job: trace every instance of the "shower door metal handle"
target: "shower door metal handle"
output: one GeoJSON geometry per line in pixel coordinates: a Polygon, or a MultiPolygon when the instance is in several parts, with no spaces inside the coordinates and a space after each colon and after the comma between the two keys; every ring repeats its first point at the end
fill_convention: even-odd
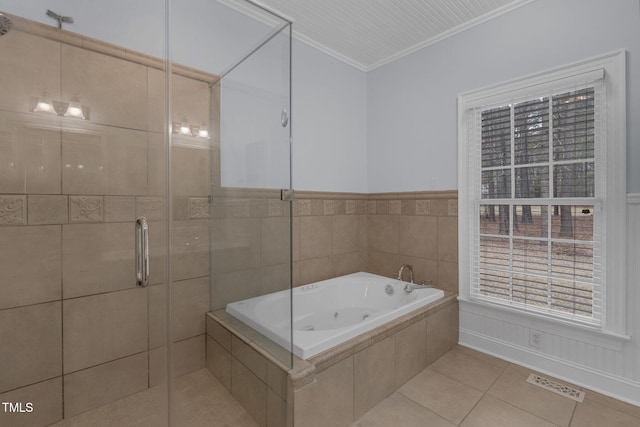
{"type": "Polygon", "coordinates": [[[146,217],[138,217],[136,220],[136,243],[135,241],[136,249],[136,285],[143,288],[148,286],[149,274],[149,263],[148,224],[146,217]]]}

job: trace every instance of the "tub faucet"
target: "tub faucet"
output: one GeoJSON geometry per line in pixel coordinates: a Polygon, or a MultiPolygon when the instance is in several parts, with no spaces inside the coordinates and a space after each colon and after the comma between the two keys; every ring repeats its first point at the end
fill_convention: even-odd
{"type": "Polygon", "coordinates": [[[404,264],[399,268],[398,275],[397,279],[401,281],[402,281],[403,277],[403,273],[405,269],[405,268],[409,270],[410,276],[410,283],[412,283],[413,285],[414,279],[414,275],[412,265],[404,264]]]}
{"type": "Polygon", "coordinates": [[[432,288],[434,287],[430,284],[426,284],[428,283],[432,283],[432,281],[428,281],[424,280],[419,284],[409,283],[407,283],[403,289],[406,293],[410,293],[411,292],[415,289],[423,289],[432,288]]]}

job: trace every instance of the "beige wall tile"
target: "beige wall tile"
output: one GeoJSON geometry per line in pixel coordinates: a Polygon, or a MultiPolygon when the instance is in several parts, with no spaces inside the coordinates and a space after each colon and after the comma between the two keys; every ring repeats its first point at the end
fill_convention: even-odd
{"type": "Polygon", "coordinates": [[[442,289],[457,292],[459,291],[458,282],[458,264],[450,262],[439,261],[437,264],[437,277],[436,286],[442,289]]]}
{"type": "Polygon", "coordinates": [[[375,215],[367,217],[368,229],[368,241],[370,250],[375,251],[389,253],[398,253],[399,247],[399,216],[383,215],[375,215]]]}
{"type": "Polygon", "coordinates": [[[214,275],[212,279],[211,296],[210,309],[213,311],[226,307],[227,303],[246,299],[261,294],[260,275],[260,268],[252,269],[214,275]]]}
{"type": "Polygon", "coordinates": [[[155,221],[164,220],[166,217],[166,211],[165,198],[161,196],[150,196],[146,197],[135,197],[135,211],[137,217],[143,216],[150,221],[155,221]]]}
{"type": "Polygon", "coordinates": [[[147,67],[110,56],[67,45],[62,45],[61,54],[61,98],[65,103],[74,96],[78,95],[82,105],[90,109],[90,120],[96,123],[133,129],[147,130],[147,67]]]}
{"type": "Polygon", "coordinates": [[[444,199],[431,199],[430,202],[430,215],[437,216],[448,216],[448,201],[444,199]]]}
{"type": "Polygon", "coordinates": [[[172,258],[173,280],[181,280],[205,276],[209,275],[209,224],[208,220],[190,220],[188,221],[174,221],[172,225],[173,237],[172,241],[173,249],[172,258]]]}
{"type": "Polygon", "coordinates": [[[65,374],[146,350],[148,345],[147,318],[147,289],[135,289],[67,300],[63,302],[64,329],[63,340],[65,374]]]}
{"type": "Polygon", "coordinates": [[[67,298],[135,287],[134,224],[130,223],[73,224],[63,226],[63,296],[67,298]]]}
{"type": "Polygon", "coordinates": [[[332,259],[333,276],[336,277],[357,272],[363,270],[362,265],[360,252],[353,252],[333,256],[332,259]]]}
{"type": "Polygon", "coordinates": [[[0,425],[16,427],[28,427],[48,425],[62,419],[62,377],[58,377],[53,379],[35,384],[5,393],[0,394],[0,402],[21,402],[23,409],[28,401],[33,404],[33,411],[29,413],[11,413],[4,410],[0,411],[0,425]]]}
{"type": "Polygon", "coordinates": [[[173,329],[172,335],[173,342],[198,335],[204,334],[206,329],[205,320],[206,313],[209,311],[209,276],[172,283],[172,317],[171,321],[173,329]]]}
{"type": "MultiPolygon", "coordinates": [[[[166,302],[167,298],[166,291],[166,285],[160,285],[148,286],[148,335],[149,348],[153,349],[166,346],[167,340],[167,327],[166,323],[167,309],[166,302]]],[[[171,324],[174,324],[173,319],[171,324]]]]}
{"type": "Polygon", "coordinates": [[[438,247],[438,235],[437,220],[435,217],[421,216],[401,216],[399,222],[399,252],[400,254],[430,259],[437,259],[438,247]]]}
{"type": "Polygon", "coordinates": [[[292,218],[292,261],[300,261],[300,218],[296,216],[292,218]]]}
{"type": "Polygon", "coordinates": [[[262,218],[261,223],[261,260],[263,266],[268,265],[280,264],[289,262],[291,251],[290,221],[288,217],[278,217],[262,218]]]}
{"type": "Polygon", "coordinates": [[[321,258],[307,259],[300,261],[300,279],[302,284],[306,284],[328,279],[333,276],[333,269],[331,257],[325,257],[321,258]]]}
{"type": "Polygon", "coordinates": [[[166,103],[168,101],[165,90],[165,86],[166,72],[155,68],[147,67],[147,87],[146,96],[148,108],[147,113],[148,130],[155,132],[162,132],[166,129],[165,118],[166,103]]]}
{"type": "Polygon", "coordinates": [[[395,341],[393,335],[361,351],[354,356],[354,417],[358,418],[368,411],[389,395],[395,390],[395,341]]]}
{"type": "Polygon", "coordinates": [[[400,215],[401,213],[401,201],[399,200],[390,200],[389,203],[389,214],[394,215],[400,215]]]}
{"type": "Polygon", "coordinates": [[[209,335],[227,351],[230,352],[231,350],[231,333],[211,317],[207,316],[206,320],[206,324],[207,334],[209,335]]]}
{"type": "Polygon", "coordinates": [[[148,148],[146,132],[135,130],[104,126],[87,123],[82,123],[82,128],[76,132],[66,131],[62,132],[62,186],[64,194],[128,195],[145,194],[147,190],[147,162],[148,148]]]}
{"type": "Polygon", "coordinates": [[[173,216],[173,220],[185,220],[190,219],[190,206],[189,206],[191,198],[181,196],[173,197],[173,210],[172,214],[173,216]]]}
{"type": "Polygon", "coordinates": [[[419,283],[423,280],[429,281],[433,281],[432,285],[439,286],[437,279],[437,261],[431,259],[419,258],[410,256],[400,255],[399,257],[402,263],[404,263],[412,265],[414,273],[415,282],[419,283]]]}
{"type": "Polygon", "coordinates": [[[69,223],[80,223],[103,222],[104,218],[104,213],[103,196],[69,196],[69,223]]]}
{"type": "Polygon", "coordinates": [[[152,285],[166,283],[166,266],[168,261],[167,244],[166,235],[167,237],[167,222],[163,221],[151,221],[148,223],[149,231],[149,244],[150,270],[149,283],[152,285]]]}
{"type": "Polygon", "coordinates": [[[188,200],[188,219],[201,219],[210,217],[209,206],[209,199],[204,197],[189,197],[188,200]]]}
{"type": "Polygon", "coordinates": [[[287,395],[287,383],[288,377],[287,372],[283,370],[270,361],[267,361],[267,384],[268,388],[272,390],[279,396],[283,399],[286,399],[287,395]]]}
{"type": "Polygon", "coordinates": [[[206,333],[198,336],[173,343],[173,374],[175,378],[192,372],[205,367],[206,365],[205,355],[206,351],[206,333]]]}
{"type": "Polygon", "coordinates": [[[0,245],[0,270],[3,274],[2,293],[0,300],[0,309],[39,303],[60,299],[61,293],[62,260],[61,251],[61,231],[59,226],[39,226],[37,227],[0,227],[0,241],[12,243],[0,245]],[[35,259],[39,262],[30,262],[35,259]]]}
{"type": "Polygon", "coordinates": [[[180,147],[173,147],[172,153],[173,189],[173,194],[177,196],[200,196],[205,197],[209,195],[210,168],[210,151],[203,149],[180,147]]]}
{"type": "Polygon", "coordinates": [[[217,274],[245,269],[259,266],[261,261],[261,223],[260,219],[254,218],[224,218],[211,221],[211,237],[212,241],[211,254],[211,269],[213,274],[217,274]]]}
{"type": "Polygon", "coordinates": [[[397,254],[392,254],[375,251],[369,251],[368,256],[367,271],[376,274],[388,277],[397,277],[397,272],[401,265],[401,257],[397,254]]]}
{"type": "Polygon", "coordinates": [[[231,388],[233,397],[236,398],[252,417],[261,427],[266,426],[267,406],[267,389],[266,385],[237,359],[232,358],[232,369],[231,388]]]}
{"type": "Polygon", "coordinates": [[[186,120],[191,126],[209,126],[210,96],[210,91],[207,83],[178,75],[172,75],[172,112],[174,121],[182,121],[186,120]]]}
{"type": "Polygon", "coordinates": [[[287,406],[285,401],[280,397],[271,389],[267,389],[267,406],[266,427],[286,427],[287,419],[287,406]]]}
{"type": "Polygon", "coordinates": [[[167,186],[167,172],[166,161],[168,150],[167,145],[163,133],[157,132],[147,132],[148,154],[148,161],[147,165],[148,175],[148,181],[147,194],[152,195],[160,195],[165,194],[167,186]]]}
{"type": "Polygon", "coordinates": [[[332,217],[308,216],[300,218],[300,255],[302,260],[327,256],[331,254],[332,246],[332,217]]]}
{"type": "Polygon", "coordinates": [[[453,315],[457,310],[457,306],[449,306],[435,313],[427,318],[427,366],[433,363],[453,347],[453,315]]]}
{"type": "Polygon", "coordinates": [[[68,210],[68,197],[63,195],[28,195],[28,221],[30,225],[59,224],[67,224],[69,219],[68,210]]]}
{"type": "Polygon", "coordinates": [[[0,195],[0,226],[10,225],[27,225],[27,197],[24,195],[0,195]]]}
{"type": "Polygon", "coordinates": [[[267,360],[245,343],[233,335],[232,338],[232,355],[237,359],[263,382],[267,383],[267,360]]]}
{"type": "Polygon", "coordinates": [[[427,321],[424,319],[401,330],[394,335],[395,343],[395,386],[398,388],[421,371],[427,366],[426,362],[427,350],[427,321]]]}
{"type": "Polygon", "coordinates": [[[25,112],[32,111],[43,89],[47,90],[54,100],[60,100],[60,43],[44,38],[31,35],[21,31],[14,30],[4,36],[0,41],[0,67],[3,71],[3,78],[0,84],[0,91],[3,95],[0,100],[0,109],[7,111],[25,112]]]}
{"type": "Polygon", "coordinates": [[[281,264],[269,266],[261,268],[261,289],[264,295],[265,294],[271,293],[291,288],[291,267],[288,261],[281,264]]]}
{"type": "Polygon", "coordinates": [[[0,375],[0,393],[45,380],[61,375],[62,368],[61,325],[61,315],[60,302],[48,303],[0,311],[0,360],[2,360],[2,375],[0,375]]]}
{"type": "Polygon", "coordinates": [[[349,357],[318,374],[315,381],[294,392],[294,425],[299,426],[315,427],[336,426],[349,426],[354,418],[354,366],[353,357],[349,357]]]}
{"type": "Polygon", "coordinates": [[[333,243],[332,250],[333,255],[341,254],[358,251],[359,249],[359,224],[358,217],[351,215],[337,215],[333,217],[332,239],[333,243]]]}
{"type": "Polygon", "coordinates": [[[148,384],[148,358],[147,351],[64,376],[64,412],[66,419],[89,409],[94,408],[140,391],[146,388],[148,384]]]}
{"type": "Polygon", "coordinates": [[[7,113],[2,112],[0,116],[0,193],[43,194],[60,194],[60,131],[56,130],[58,121],[49,117],[41,117],[32,115],[7,113]]]}
{"type": "Polygon", "coordinates": [[[438,217],[438,261],[457,262],[458,258],[458,224],[457,217],[438,217]]]}
{"type": "Polygon", "coordinates": [[[431,201],[429,200],[416,200],[415,203],[415,214],[418,215],[430,215],[431,213],[431,201]]]}
{"type": "Polygon", "coordinates": [[[213,339],[211,337],[207,337],[206,358],[206,365],[208,369],[220,382],[230,393],[231,391],[231,354],[213,339]]]}
{"type": "Polygon", "coordinates": [[[104,196],[104,218],[105,222],[119,222],[134,221],[136,217],[135,212],[135,197],[129,196],[104,196]]]}

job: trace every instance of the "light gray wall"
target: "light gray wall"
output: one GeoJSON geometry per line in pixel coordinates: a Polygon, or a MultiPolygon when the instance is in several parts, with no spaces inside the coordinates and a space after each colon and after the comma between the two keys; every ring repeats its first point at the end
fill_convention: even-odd
{"type": "Polygon", "coordinates": [[[293,188],[308,190],[330,191],[367,192],[366,152],[367,148],[367,112],[366,108],[367,78],[366,73],[358,70],[299,42],[294,41],[293,82],[293,188]]]}
{"type": "Polygon", "coordinates": [[[470,29],[368,73],[367,97],[368,149],[368,191],[373,192],[457,189],[457,122],[456,97],[461,93],[622,48],[626,49],[628,63],[627,84],[628,192],[640,192],[640,96],[640,6],[638,0],[537,0],[518,9],[470,29]]]}

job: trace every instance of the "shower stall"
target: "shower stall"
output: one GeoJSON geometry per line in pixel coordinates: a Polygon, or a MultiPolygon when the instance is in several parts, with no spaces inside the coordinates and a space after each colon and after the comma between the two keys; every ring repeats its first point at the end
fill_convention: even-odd
{"type": "MultiPolygon", "coordinates": [[[[257,347],[281,373],[292,367],[292,351],[248,330],[246,342],[225,336],[213,318],[225,319],[227,303],[292,288],[291,184],[291,22],[254,2],[242,0],[117,0],[106,2],[74,2],[74,9],[50,11],[47,0],[20,2],[0,0],[0,402],[0,425],[23,426],[121,425],[132,426],[285,425],[288,411],[286,381],[274,385],[273,371],[256,376],[251,357],[257,347]]],[[[291,326],[291,302],[281,307],[291,326]]]]}

